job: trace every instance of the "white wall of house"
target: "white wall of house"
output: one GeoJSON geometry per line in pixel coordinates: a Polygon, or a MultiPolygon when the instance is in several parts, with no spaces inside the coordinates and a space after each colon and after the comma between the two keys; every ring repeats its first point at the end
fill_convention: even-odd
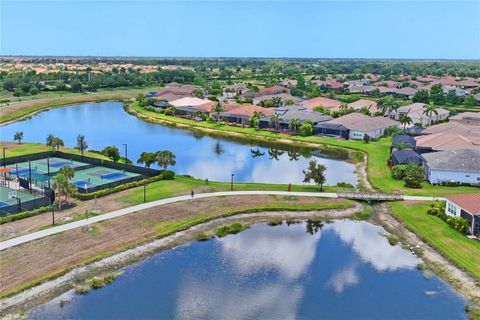
{"type": "Polygon", "coordinates": [[[455,203],[451,202],[447,199],[445,209],[445,214],[449,216],[461,217],[461,208],[457,205],[455,203]]]}
{"type": "Polygon", "coordinates": [[[362,140],[365,134],[369,135],[371,138],[374,137],[381,136],[379,135],[383,134],[384,128],[380,128],[382,129],[376,129],[372,131],[367,132],[363,131],[360,131],[350,130],[349,137],[349,139],[358,140],[362,140]]]}
{"type": "Polygon", "coordinates": [[[454,181],[462,183],[466,183],[476,185],[480,184],[480,172],[458,171],[446,170],[430,169],[426,163],[426,169],[428,181],[432,184],[438,184],[444,181],[454,181]]]}

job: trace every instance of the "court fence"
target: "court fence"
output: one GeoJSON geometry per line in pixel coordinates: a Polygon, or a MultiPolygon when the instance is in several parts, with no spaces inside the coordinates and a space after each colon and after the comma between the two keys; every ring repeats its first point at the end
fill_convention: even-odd
{"type": "Polygon", "coordinates": [[[10,214],[14,214],[26,211],[30,211],[33,210],[50,205],[50,199],[47,197],[43,196],[41,197],[35,198],[27,201],[17,202],[17,203],[6,206],[0,208],[0,217],[3,217],[10,214]]]}

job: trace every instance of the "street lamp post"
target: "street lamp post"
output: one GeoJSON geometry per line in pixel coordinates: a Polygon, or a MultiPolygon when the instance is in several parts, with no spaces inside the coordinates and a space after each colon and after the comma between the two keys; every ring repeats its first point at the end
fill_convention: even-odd
{"type": "MultiPolygon", "coordinates": [[[[6,168],[6,154],[5,150],[8,148],[4,147],[3,148],[3,167],[6,168]]],[[[4,172],[4,177],[6,181],[6,172],[4,172]]]]}
{"type": "Polygon", "coordinates": [[[233,172],[231,175],[231,191],[233,191],[234,176],[233,172]]]}
{"type": "Polygon", "coordinates": [[[149,184],[145,184],[144,187],[144,201],[143,201],[145,204],[146,200],[146,189],[148,185],[149,184]]]}
{"type": "Polygon", "coordinates": [[[125,147],[125,172],[127,169],[127,165],[128,153],[128,149],[127,144],[123,144],[125,147]]]}

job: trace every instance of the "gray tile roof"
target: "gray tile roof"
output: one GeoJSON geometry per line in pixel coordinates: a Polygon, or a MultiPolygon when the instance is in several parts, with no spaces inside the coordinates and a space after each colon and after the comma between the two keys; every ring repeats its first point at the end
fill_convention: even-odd
{"type": "Polygon", "coordinates": [[[457,171],[463,171],[480,172],[480,150],[463,149],[459,149],[461,150],[446,151],[427,153],[422,155],[426,162],[428,167],[432,169],[448,170],[457,171]]]}

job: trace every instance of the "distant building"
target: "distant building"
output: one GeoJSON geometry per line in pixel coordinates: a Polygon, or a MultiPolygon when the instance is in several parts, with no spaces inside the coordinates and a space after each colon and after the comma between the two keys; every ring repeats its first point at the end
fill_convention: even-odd
{"type": "Polygon", "coordinates": [[[231,110],[226,110],[220,114],[221,118],[228,122],[241,124],[242,125],[247,125],[250,118],[257,112],[261,113],[265,116],[269,116],[273,114],[274,111],[273,108],[266,108],[259,106],[255,105],[241,106],[239,105],[238,107],[230,109],[231,110]]]}
{"type": "Polygon", "coordinates": [[[358,100],[348,104],[348,106],[356,111],[358,111],[365,107],[366,108],[372,113],[375,113],[381,111],[378,107],[378,105],[376,101],[365,99],[361,99],[359,100],[358,100]]]}
{"type": "Polygon", "coordinates": [[[301,104],[311,110],[313,110],[314,107],[321,106],[327,109],[334,110],[338,110],[342,103],[339,101],[333,99],[322,97],[318,97],[314,98],[302,101],[302,103],[301,104]]]}
{"type": "MultiPolygon", "coordinates": [[[[312,126],[313,125],[333,119],[330,115],[325,115],[319,112],[315,112],[308,109],[302,106],[285,106],[287,107],[276,108],[273,113],[279,115],[280,118],[279,129],[289,129],[289,124],[292,119],[298,119],[302,123],[308,120],[308,121],[312,122],[312,126]]],[[[260,127],[265,128],[270,127],[270,117],[266,117],[260,120],[260,127]]]]}
{"type": "Polygon", "coordinates": [[[474,194],[468,194],[449,196],[446,199],[445,214],[449,216],[462,217],[470,223],[470,233],[480,238],[480,193],[476,193],[474,194]]]}
{"type": "Polygon", "coordinates": [[[459,150],[434,152],[428,153],[422,155],[425,160],[424,165],[424,169],[427,176],[427,180],[433,185],[449,182],[474,185],[480,185],[480,150],[461,149],[459,150]]]}
{"type": "Polygon", "coordinates": [[[285,105],[288,100],[291,100],[294,104],[299,102],[303,100],[302,99],[298,97],[296,97],[286,93],[280,93],[278,94],[264,95],[253,98],[253,103],[255,104],[259,104],[265,101],[270,101],[275,97],[280,98],[281,102],[282,100],[282,105],[285,105]]]}
{"type": "Polygon", "coordinates": [[[217,102],[206,99],[201,99],[193,97],[188,97],[179,99],[171,101],[170,100],[170,104],[176,108],[176,114],[180,115],[195,116],[199,112],[204,114],[209,115],[212,109],[217,103],[217,102]]]}

